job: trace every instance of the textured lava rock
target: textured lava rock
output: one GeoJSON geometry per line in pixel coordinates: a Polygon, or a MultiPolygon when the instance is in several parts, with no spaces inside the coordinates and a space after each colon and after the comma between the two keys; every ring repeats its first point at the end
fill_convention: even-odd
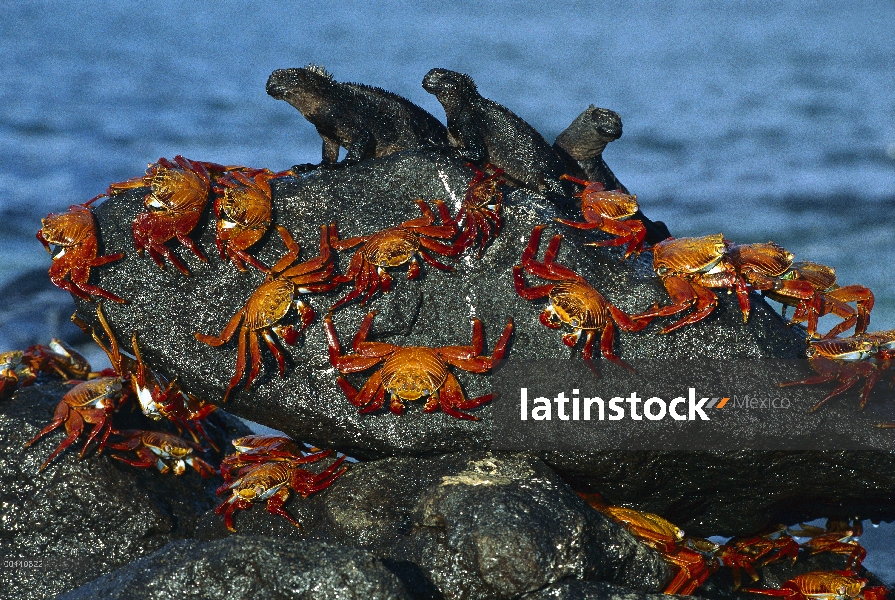
{"type": "Polygon", "coordinates": [[[0,404],[0,556],[38,561],[39,567],[0,569],[0,597],[27,599],[50,598],[159,549],[172,540],[190,536],[197,517],[213,506],[213,480],[203,481],[197,473],[189,472],[180,477],[164,476],[155,471],[140,470],[125,466],[107,456],[91,452],[82,460],[77,459],[78,444],[61,455],[42,472],[37,469],[63,437],[61,431],[48,435],[33,447],[25,449],[24,444],[49,422],[60,398],[68,388],[56,383],[22,388],[11,399],[0,404]]]}
{"type": "MultiPolygon", "coordinates": [[[[590,452],[585,447],[579,452],[551,452],[545,458],[579,488],[602,492],[610,502],[628,502],[678,521],[692,534],[749,533],[781,518],[788,510],[815,511],[804,517],[835,516],[840,506],[866,508],[882,519],[892,511],[892,455],[790,454],[732,451],[724,456],[653,453],[590,452]]],[[[216,258],[210,208],[192,236],[211,259],[204,265],[182,247],[175,249],[194,273],[186,278],[170,266],[164,271],[134,252],[130,226],[134,217],[144,210],[141,189],[114,196],[95,209],[105,253],[127,252],[123,260],[92,270],[95,283],[131,301],[125,305],[106,304],[106,314],[122,340],[137,330],[147,363],[212,402],[221,397],[235,369],[236,341],[215,349],[194,340],[193,332],[218,334],[265,277],[259,272],[242,273],[216,258]]],[[[511,359],[564,358],[571,356],[559,333],[543,326],[536,320],[545,303],[525,301],[514,292],[511,273],[535,224],[552,223],[555,215],[576,218],[574,202],[560,206],[526,190],[508,188],[504,203],[504,229],[479,260],[471,251],[459,259],[452,274],[426,268],[421,279],[408,282],[399,268],[392,292],[373,299],[367,306],[351,305],[335,314],[335,326],[346,348],[368,309],[378,310],[370,338],[396,344],[438,346],[469,343],[472,315],[483,320],[488,353],[511,316],[517,326],[508,354],[511,359]]],[[[490,446],[489,422],[495,401],[474,411],[482,421],[459,421],[442,413],[424,414],[420,403],[412,403],[401,417],[384,411],[362,415],[346,401],[328,359],[323,329],[318,320],[304,334],[296,347],[286,349],[290,364],[284,379],[277,376],[275,361],[264,348],[262,375],[250,390],[235,393],[226,408],[233,413],[324,447],[334,447],[360,459],[409,454],[424,455],[490,446]]],[[[442,198],[456,211],[473,173],[457,160],[435,153],[403,152],[338,170],[319,170],[302,177],[272,180],[275,221],[287,227],[303,247],[302,260],[318,254],[320,224],[337,221],[342,237],[369,234],[420,215],[414,200],[442,198]]],[[[749,322],[744,324],[734,296],[720,293],[718,307],[705,321],[662,336],[660,321],[637,333],[616,332],[616,351],[623,359],[683,359],[804,358],[804,334],[789,328],[770,306],[755,296],[749,322]]],[[[621,262],[621,250],[587,247],[581,243],[592,235],[557,225],[566,238],[557,260],[580,273],[618,307],[632,314],[669,298],[652,269],[650,253],[621,262]]],[[[825,423],[817,435],[866,436],[869,417],[858,417],[853,404],[832,404],[824,408],[825,423]]],[[[254,253],[270,265],[286,251],[278,236],[268,234],[254,253]]],[[[488,377],[454,370],[469,397],[489,392],[488,377]]],[[[325,312],[347,289],[309,299],[318,312],[325,312]]],[[[79,302],[79,313],[87,320],[95,319],[93,303],[79,302]]],[[[817,389],[801,388],[791,394],[819,398],[817,389]]],[[[343,272],[352,253],[338,257],[343,272]]],[[[359,386],[364,376],[348,377],[359,386]]]]}
{"type": "Polygon", "coordinates": [[[662,600],[687,598],[684,596],[646,593],[603,582],[585,581],[565,581],[547,586],[538,591],[522,596],[520,600],[592,600],[596,599],[607,600],[662,600]]]}
{"type": "MultiPolygon", "coordinates": [[[[240,534],[258,534],[283,539],[313,538],[360,546],[383,558],[391,569],[405,581],[409,591],[421,598],[509,598],[570,578],[608,580],[642,590],[659,592],[670,577],[672,571],[655,552],[636,541],[628,532],[589,507],[539,460],[525,455],[453,454],[430,459],[401,457],[356,464],[330,488],[307,499],[293,498],[286,506],[303,524],[299,530],[281,517],[267,513],[261,506],[239,513],[234,522],[240,534]]],[[[213,538],[228,535],[220,516],[207,514],[197,528],[197,537],[213,538]]]]}
{"type": "Polygon", "coordinates": [[[402,600],[410,598],[397,578],[377,559],[363,550],[319,542],[303,541],[286,541],[263,537],[234,536],[227,539],[207,542],[188,540],[172,542],[157,552],[60,597],[67,600],[104,598],[114,600],[202,598],[208,600],[239,598],[288,598],[298,600],[402,600]]]}
{"type": "MultiPolygon", "coordinates": [[[[136,329],[148,364],[212,401],[221,397],[235,369],[236,339],[218,349],[195,341],[193,332],[218,334],[264,278],[260,272],[243,273],[213,257],[206,266],[178,247],[194,274],[186,278],[171,267],[164,271],[134,252],[130,223],[143,208],[141,190],[112,197],[96,209],[105,252],[127,252],[125,259],[94,270],[98,284],[131,301],[125,305],[106,304],[106,314],[119,336],[127,340],[136,329]]],[[[336,313],[335,326],[346,347],[368,309],[378,309],[371,339],[403,344],[438,346],[468,343],[471,337],[471,316],[482,319],[489,353],[510,316],[517,322],[509,353],[514,358],[566,358],[571,354],[558,333],[536,322],[544,303],[525,301],[514,292],[511,273],[535,225],[551,222],[558,209],[542,197],[515,189],[504,201],[504,230],[480,260],[469,252],[458,261],[452,274],[428,268],[421,280],[407,281],[399,270],[391,293],[380,296],[366,306],[352,305],[336,313]]],[[[477,410],[481,422],[464,422],[441,413],[425,414],[414,404],[400,418],[386,412],[361,416],[335,384],[335,373],[328,360],[323,329],[318,320],[307,331],[297,347],[288,349],[292,364],[284,380],[276,376],[276,364],[265,348],[263,375],[250,390],[235,395],[225,408],[234,414],[280,429],[297,438],[337,447],[358,458],[407,453],[443,452],[487,444],[489,405],[477,410]]],[[[341,236],[369,234],[420,215],[414,200],[444,198],[451,205],[462,198],[472,172],[455,160],[435,154],[401,153],[335,171],[316,171],[308,177],[273,179],[275,220],[289,229],[303,248],[302,260],[317,256],[321,223],[337,222],[341,236]]],[[[750,323],[744,326],[738,309],[724,296],[714,316],[668,337],[659,335],[656,324],[637,334],[618,333],[617,352],[623,357],[803,357],[804,345],[765,304],[758,300],[750,323]]],[[[667,295],[652,270],[649,255],[620,263],[618,251],[582,247],[580,233],[563,227],[567,240],[558,260],[581,273],[611,301],[627,312],[643,311],[656,301],[667,302],[667,295]]],[[[268,235],[257,255],[269,264],[285,252],[277,234],[268,235]]],[[[213,226],[201,222],[194,235],[207,255],[215,256],[213,226]]],[[[458,373],[469,396],[487,391],[488,377],[458,373]]],[[[347,290],[310,298],[311,304],[322,313],[347,290]]],[[[95,320],[94,304],[81,302],[78,309],[82,317],[95,320]]],[[[351,253],[339,256],[343,271],[351,253]]]]}

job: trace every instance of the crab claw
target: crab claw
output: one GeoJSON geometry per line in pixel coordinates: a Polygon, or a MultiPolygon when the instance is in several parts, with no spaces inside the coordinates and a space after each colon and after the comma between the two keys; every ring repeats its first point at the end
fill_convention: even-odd
{"type": "Polygon", "coordinates": [[[578,342],[582,333],[580,329],[573,333],[562,335],[562,340],[564,344],[570,347],[574,347],[578,342]]]}
{"type": "Polygon", "coordinates": [[[286,325],[272,328],[273,330],[286,344],[294,346],[297,342],[300,334],[300,330],[296,330],[292,325],[286,325]]]}

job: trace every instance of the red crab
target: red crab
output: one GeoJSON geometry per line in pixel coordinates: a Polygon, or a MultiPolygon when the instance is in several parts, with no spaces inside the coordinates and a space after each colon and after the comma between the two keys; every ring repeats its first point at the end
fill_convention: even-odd
{"type": "Polygon", "coordinates": [[[399,415],[405,410],[404,402],[428,397],[423,412],[433,412],[439,408],[450,416],[461,419],[478,420],[476,416],[461,411],[477,407],[491,400],[495,395],[489,394],[468,401],[456,378],[448,369],[449,364],[472,373],[487,373],[495,362],[501,360],[513,330],[513,320],[509,320],[490,357],[482,354],[484,343],[482,322],[473,318],[473,332],[471,345],[434,348],[415,346],[399,346],[382,342],[371,342],[366,339],[376,312],[371,312],[366,315],[352,343],[353,354],[343,355],[330,314],[324,321],[331,364],[344,374],[361,372],[382,363],[382,367],[369,377],[359,392],[344,377],[339,376],[337,381],[351,403],[360,408],[360,413],[372,412],[382,407],[386,392],[390,394],[389,406],[392,413],[399,415]]]}
{"type": "Polygon", "coordinates": [[[225,457],[221,465],[221,474],[227,482],[234,480],[233,471],[239,471],[248,466],[263,462],[293,460],[301,458],[313,452],[306,452],[287,436],[267,435],[247,435],[231,441],[237,453],[225,457]]]}
{"type": "Polygon", "coordinates": [[[208,261],[195,242],[188,236],[198,223],[208,202],[211,183],[211,173],[220,174],[240,167],[226,167],[212,163],[192,161],[179,155],[173,161],[163,158],[147,167],[146,175],[110,185],[107,194],[129,189],[147,187],[151,190],[143,199],[148,212],[137,214],[132,227],[136,249],[141,253],[145,250],[160,268],[164,268],[164,256],[185,275],[189,275],[189,270],[165,243],[176,237],[179,242],[188,248],[203,262],[208,261]]]}
{"type": "Polygon", "coordinates": [[[71,320],[95,341],[107,355],[114,368],[105,375],[120,377],[125,386],[130,388],[137,400],[144,415],[153,420],[167,419],[173,422],[180,432],[187,430],[196,442],[201,435],[213,448],[217,449],[204,424],[206,418],[218,408],[182,390],[175,381],[168,382],[165,378],[149,369],[142,359],[137,341],[137,333],[133,334],[131,341],[135,360],[121,353],[119,345],[104,314],[102,307],[97,306],[97,317],[108,341],[108,346],[95,330],[74,314],[71,320]]]}
{"type": "Polygon", "coordinates": [[[620,246],[628,244],[624,258],[641,253],[646,235],[646,229],[641,221],[631,218],[639,209],[636,197],[617,190],[607,191],[602,183],[587,181],[564,174],[559,177],[584,186],[583,190],[575,194],[581,201],[581,209],[585,222],[579,222],[556,218],[558,222],[580,229],[597,229],[616,237],[609,240],[586,243],[592,246],[620,246]]]}
{"type": "Polygon", "coordinates": [[[859,520],[852,526],[845,522],[830,520],[825,528],[802,524],[798,530],[790,530],[791,535],[810,538],[802,546],[808,550],[810,555],[826,552],[847,555],[845,570],[857,575],[863,561],[866,557],[866,550],[858,543],[857,538],[862,532],[862,527],[859,520]]]}
{"type": "Polygon", "coordinates": [[[866,587],[867,579],[847,572],[837,571],[816,571],[799,575],[784,582],[779,589],[744,588],[744,591],[759,594],[783,597],[789,600],[849,600],[853,599],[872,600],[885,600],[888,595],[887,589],[881,586],[871,587],[866,587]]]}
{"type": "Polygon", "coordinates": [[[474,176],[468,186],[462,205],[455,218],[456,223],[463,221],[462,232],[454,242],[453,247],[458,254],[479,243],[478,256],[481,258],[488,243],[498,235],[502,226],[501,207],[503,196],[500,186],[506,182],[499,177],[503,174],[503,169],[487,164],[484,172],[471,163],[465,165],[474,170],[474,176]]]}
{"type": "Polygon", "coordinates": [[[733,539],[721,546],[714,554],[721,564],[731,568],[734,584],[734,590],[739,589],[742,583],[741,570],[745,570],[752,580],[756,581],[760,578],[755,569],[788,558],[794,563],[798,557],[799,547],[798,543],[784,531],[781,526],[772,531],[747,538],[733,539]]]}
{"type": "Polygon", "coordinates": [[[840,384],[811,408],[809,412],[814,412],[831,399],[844,392],[864,378],[865,382],[860,395],[859,410],[864,408],[870,393],[884,371],[890,369],[895,355],[895,329],[842,338],[809,340],[807,353],[810,366],[818,374],[807,379],[777,384],[781,387],[796,385],[813,385],[836,380],[840,384]]]}
{"type": "Polygon", "coordinates": [[[20,387],[30,386],[41,372],[54,374],[65,379],[87,379],[91,369],[86,359],[59,339],[53,338],[48,346],[38,344],[30,347],[24,351],[15,351],[0,353],[0,400],[5,399],[20,387]]]}
{"type": "Polygon", "coordinates": [[[665,594],[691,595],[718,568],[715,564],[707,564],[701,553],[685,547],[685,536],[682,530],[667,520],[657,515],[619,506],[612,506],[605,504],[598,494],[578,493],[590,506],[623,526],[639,540],[662,555],[667,562],[680,569],[664,591],[665,594]]]}
{"type": "Polygon", "coordinates": [[[661,331],[666,334],[681,327],[701,321],[713,312],[719,300],[713,289],[725,289],[735,292],[745,323],[751,311],[750,292],[754,290],[766,291],[771,290],[806,306],[804,310],[816,313],[820,311],[820,300],[813,286],[805,281],[780,279],[792,264],[793,255],[774,243],[735,245],[723,239],[721,233],[696,238],[669,238],[653,246],[654,266],[673,302],[667,306],[654,308],[635,316],[635,318],[670,316],[694,307],[695,311],[661,331]]]}
{"type": "Polygon", "coordinates": [[[837,286],[835,270],[831,267],[817,263],[803,261],[792,264],[788,271],[778,278],[785,280],[805,280],[814,287],[820,300],[819,311],[812,310],[812,306],[771,290],[764,293],[769,297],[784,304],[784,317],[786,305],[797,306],[791,322],[795,323],[807,321],[808,334],[815,337],[818,318],[827,314],[834,314],[844,320],[822,337],[831,339],[854,326],[856,335],[864,334],[869,324],[870,314],[874,304],[874,296],[871,290],[859,285],[837,286]],[[856,308],[850,307],[849,302],[856,302],[856,308]]]}
{"type": "Polygon", "coordinates": [[[52,421],[25,445],[28,447],[64,424],[67,436],[41,466],[42,471],[60,453],[74,443],[83,431],[85,422],[91,424],[93,428],[79,456],[83,457],[91,443],[99,437],[100,442],[98,452],[101,453],[112,430],[112,416],[122,402],[126,391],[121,377],[102,377],[83,382],[79,382],[65,394],[57,407],[52,421]]]}
{"type": "Polygon", "coordinates": [[[543,263],[534,259],[539,247],[543,224],[533,229],[529,243],[522,255],[522,264],[514,266],[513,273],[516,292],[524,299],[533,300],[548,297],[550,303],[540,315],[541,324],[558,330],[564,323],[573,328],[573,333],[564,335],[562,340],[567,346],[574,347],[584,333],[585,339],[582,357],[592,369],[593,346],[596,335],[600,333],[600,349],[603,356],[612,362],[627,369],[632,369],[613,352],[614,338],[614,323],[626,331],[636,332],[647,326],[650,320],[642,318],[638,321],[613,305],[579,275],[570,269],[555,262],[562,239],[562,235],[554,235],[546,250],[543,263]],[[523,270],[532,275],[556,282],[549,284],[532,287],[527,286],[523,276],[523,270]]]}
{"type": "Polygon", "coordinates": [[[246,385],[247,390],[259,373],[262,366],[259,343],[259,335],[264,339],[268,347],[277,360],[281,378],[285,372],[284,356],[271,334],[276,334],[288,344],[295,344],[300,333],[314,320],[314,310],[295,297],[301,294],[327,292],[337,287],[329,243],[328,227],[324,225],[321,229],[320,256],[294,266],[301,249],[286,229],[281,226],[276,226],[288,251],[270,271],[265,281],[255,290],[241,310],[232,317],[219,336],[195,333],[196,339],[211,346],[218,347],[228,342],[236,333],[239,327],[239,339],[235,373],[223,397],[224,402],[241,380],[245,371],[247,353],[251,359],[251,368],[246,385]],[[298,312],[302,327],[297,331],[292,325],[277,325],[289,312],[293,306],[298,312]]]}
{"type": "Polygon", "coordinates": [[[305,497],[325,489],[347,470],[347,466],[340,469],[345,457],[341,457],[318,475],[300,467],[300,465],[318,461],[329,455],[332,451],[325,451],[292,460],[267,462],[243,468],[235,480],[225,483],[217,491],[218,496],[231,491],[231,496],[215,509],[216,514],[223,514],[226,527],[234,533],[233,517],[234,511],[250,508],[254,502],[267,501],[267,510],[273,514],[281,515],[294,525],[300,528],[300,523],[283,508],[289,498],[291,490],[305,497]]]}
{"type": "Polygon", "coordinates": [[[97,228],[93,214],[88,207],[96,198],[83,204],[70,206],[68,212],[48,214],[42,221],[42,227],[37,233],[37,238],[51,254],[50,244],[62,249],[53,256],[53,261],[49,271],[49,277],[53,284],[84,300],[92,300],[91,296],[96,296],[120,303],[126,302],[122,298],[97,286],[88,283],[91,268],[103,265],[123,258],[123,253],[98,256],[97,228]]]}
{"type": "Polygon", "coordinates": [[[199,445],[172,434],[156,431],[133,430],[118,431],[116,434],[126,437],[125,441],[109,444],[111,449],[134,451],[137,456],[137,460],[118,455],[111,455],[116,459],[135,467],[144,468],[156,467],[163,474],[173,470],[175,475],[182,475],[185,471],[187,465],[191,467],[203,477],[210,477],[216,473],[215,468],[194,454],[202,450],[199,445]]]}
{"type": "Polygon", "coordinates": [[[246,271],[246,263],[265,272],[269,269],[246,251],[262,238],[270,226],[272,218],[272,195],[269,180],[291,174],[291,171],[274,173],[266,169],[245,172],[235,171],[217,180],[214,190],[217,196],[214,202],[214,209],[217,216],[217,231],[216,244],[222,260],[229,260],[241,271],[246,271]]]}
{"type": "Polygon", "coordinates": [[[454,269],[435,260],[431,253],[447,256],[455,256],[463,250],[439,241],[452,239],[458,232],[457,225],[450,216],[444,203],[439,200],[435,202],[442,224],[435,225],[436,217],[427,203],[422,200],[416,200],[423,216],[369,235],[339,240],[336,225],[331,225],[330,245],[337,250],[344,250],[360,246],[353,255],[348,269],[344,275],[337,278],[338,283],[354,281],[354,289],[332,306],[331,312],[366,293],[361,302],[366,302],[379,290],[390,292],[392,278],[385,269],[409,263],[408,279],[416,279],[420,274],[420,267],[415,256],[420,255],[425,262],[441,270],[449,271],[454,269]]]}

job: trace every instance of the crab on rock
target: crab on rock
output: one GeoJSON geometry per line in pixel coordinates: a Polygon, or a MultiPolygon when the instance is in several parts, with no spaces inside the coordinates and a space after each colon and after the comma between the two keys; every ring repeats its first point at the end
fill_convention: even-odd
{"type": "Polygon", "coordinates": [[[833,314],[840,317],[844,320],[822,337],[833,338],[853,327],[855,335],[864,334],[869,325],[870,313],[874,304],[874,296],[871,290],[861,285],[837,286],[835,270],[831,267],[817,263],[803,261],[795,263],[783,274],[779,278],[783,280],[805,280],[814,287],[820,299],[820,311],[813,311],[803,302],[772,290],[765,292],[766,296],[783,304],[785,313],[786,306],[796,306],[792,323],[807,322],[808,334],[815,337],[818,318],[827,314],[833,314]],[[850,307],[849,302],[856,302],[856,308],[850,307]]]}
{"type": "Polygon", "coordinates": [[[670,316],[694,307],[692,313],[663,329],[661,333],[666,334],[686,325],[697,323],[712,313],[719,300],[713,289],[726,289],[736,293],[745,323],[752,309],[749,295],[752,290],[770,290],[804,304],[804,311],[819,312],[819,299],[813,286],[806,281],[780,279],[792,264],[793,255],[774,243],[734,245],[725,240],[721,233],[695,238],[669,238],[653,246],[654,266],[674,304],[662,307],[657,306],[636,316],[637,318],[670,316]]]}
{"type": "Polygon", "coordinates": [[[272,222],[272,195],[269,180],[291,174],[291,172],[274,173],[266,169],[245,172],[234,171],[217,180],[214,189],[216,196],[213,206],[217,217],[217,231],[216,244],[222,260],[230,260],[241,272],[246,270],[246,263],[262,271],[268,271],[267,267],[246,251],[258,242],[266,233],[272,222]]]}
{"type": "Polygon", "coordinates": [[[473,169],[474,175],[468,186],[463,202],[455,218],[456,223],[463,223],[462,231],[452,245],[459,254],[478,243],[478,257],[482,256],[486,247],[499,233],[503,223],[500,213],[503,196],[500,186],[506,182],[501,177],[503,170],[490,164],[486,165],[484,172],[471,163],[467,163],[467,167],[473,169]]]}
{"type": "Polygon", "coordinates": [[[97,318],[108,340],[107,345],[93,327],[89,326],[75,314],[71,320],[106,353],[113,367],[102,375],[119,377],[125,387],[131,389],[144,415],[153,420],[169,419],[181,432],[187,430],[196,442],[199,435],[206,439],[213,448],[217,449],[212,438],[206,431],[204,420],[218,407],[182,390],[175,380],[168,382],[165,378],[149,369],[143,360],[137,342],[136,331],[132,336],[132,347],[135,359],[122,353],[118,342],[105,316],[102,306],[97,305],[97,318]]]}
{"type": "Polygon", "coordinates": [[[339,240],[335,223],[331,225],[330,246],[339,251],[361,246],[355,251],[345,275],[337,277],[337,283],[354,282],[354,289],[332,306],[331,312],[366,293],[361,303],[368,301],[377,291],[390,292],[392,278],[385,269],[409,263],[408,279],[416,279],[420,274],[420,266],[415,256],[419,255],[427,263],[441,270],[449,271],[454,269],[437,261],[431,253],[447,256],[455,256],[462,252],[462,247],[455,247],[437,240],[451,240],[458,232],[456,222],[450,217],[445,203],[437,199],[435,203],[442,225],[435,225],[436,217],[427,203],[419,198],[417,203],[423,216],[369,235],[339,240]]]}
{"type": "Polygon", "coordinates": [[[122,298],[88,282],[91,268],[103,265],[123,258],[123,253],[98,256],[98,244],[96,223],[93,213],[88,207],[97,197],[83,204],[70,206],[66,213],[51,213],[42,220],[42,227],[37,233],[37,239],[41,242],[48,252],[52,253],[51,245],[59,246],[61,250],[53,256],[52,264],[49,270],[49,276],[52,283],[84,300],[92,300],[91,296],[96,296],[120,303],[126,302],[122,298]]]}
{"type": "Polygon", "coordinates": [[[532,300],[548,297],[551,304],[540,314],[541,324],[558,330],[564,323],[573,328],[573,333],[564,335],[562,339],[567,346],[574,347],[584,333],[585,342],[581,357],[592,367],[593,347],[596,335],[600,333],[600,349],[603,356],[617,365],[630,369],[613,351],[614,339],[614,323],[626,331],[636,332],[647,326],[651,320],[647,318],[635,319],[613,305],[576,272],[555,262],[562,240],[562,235],[554,235],[546,249],[543,263],[535,260],[544,226],[540,224],[533,229],[528,245],[523,252],[521,265],[516,265],[513,270],[515,290],[523,299],[532,300]],[[523,276],[523,270],[530,274],[556,283],[528,287],[523,276]]]}
{"type": "Polygon", "coordinates": [[[110,195],[119,191],[136,188],[149,187],[151,191],[144,198],[144,203],[148,211],[138,214],[133,223],[132,229],[136,249],[141,253],[145,250],[160,268],[164,268],[164,256],[185,275],[190,274],[186,266],[165,243],[174,238],[189,249],[203,262],[208,261],[196,243],[189,235],[198,223],[208,203],[212,174],[219,174],[236,169],[212,163],[192,161],[179,155],[173,161],[163,158],[147,167],[146,175],[110,185],[106,193],[110,195]]]}
{"type": "Polygon", "coordinates": [[[90,364],[84,357],[57,338],[53,338],[48,346],[39,344],[31,346],[24,351],[13,351],[0,353],[0,400],[4,399],[20,387],[31,385],[41,372],[54,374],[64,379],[86,379],[91,371],[90,364]]]}
{"type": "Polygon", "coordinates": [[[674,594],[689,595],[704,582],[716,569],[716,565],[707,563],[702,554],[685,546],[686,539],[682,530],[667,520],[655,514],[643,512],[631,508],[607,505],[598,494],[578,493],[590,506],[623,526],[641,542],[660,553],[667,562],[680,569],[664,591],[665,594],[674,594]]]}
{"type": "Polygon", "coordinates": [[[328,227],[324,224],[321,228],[320,255],[294,266],[300,252],[300,247],[284,227],[276,226],[287,249],[286,253],[269,272],[265,281],[255,290],[241,310],[232,317],[219,336],[195,333],[195,339],[211,346],[218,347],[228,342],[236,333],[239,327],[239,338],[235,373],[223,397],[225,402],[244,375],[246,364],[246,354],[251,356],[251,368],[246,385],[247,390],[260,372],[261,366],[259,335],[263,338],[271,352],[277,360],[281,378],[285,372],[284,356],[272,335],[276,334],[289,345],[294,345],[300,333],[313,321],[315,314],[312,308],[295,297],[300,294],[317,293],[333,290],[338,284],[335,280],[330,247],[328,227]],[[293,306],[298,313],[302,325],[298,331],[291,325],[277,325],[289,312],[293,306]]]}
{"type": "Polygon", "coordinates": [[[579,222],[556,218],[558,222],[580,229],[597,229],[616,237],[609,240],[586,243],[591,246],[620,246],[628,244],[624,258],[641,253],[646,235],[646,229],[641,221],[631,218],[639,209],[636,197],[617,190],[606,190],[600,181],[591,182],[563,174],[560,178],[582,185],[584,189],[574,195],[581,199],[581,209],[585,222],[579,222]]]}
{"type": "Polygon", "coordinates": [[[484,345],[483,327],[481,321],[473,319],[472,343],[467,346],[447,346],[436,348],[413,346],[401,346],[367,340],[375,312],[370,312],[364,318],[352,344],[354,354],[342,354],[337,335],[330,314],[325,318],[324,325],[328,342],[330,362],[343,374],[361,372],[382,363],[381,367],[370,377],[359,391],[340,375],[337,381],[351,403],[360,408],[360,413],[372,412],[382,407],[387,392],[390,396],[389,407],[392,413],[399,415],[405,410],[404,402],[428,397],[423,412],[434,412],[439,408],[448,415],[459,419],[478,420],[476,416],[462,412],[479,406],[491,400],[495,395],[489,394],[469,400],[465,396],[456,377],[448,369],[449,364],[472,373],[485,373],[491,370],[493,364],[502,359],[513,330],[513,322],[510,318],[490,357],[483,355],[484,345]]]}
{"type": "Polygon", "coordinates": [[[868,579],[845,572],[835,571],[815,571],[798,575],[782,583],[779,589],[744,588],[744,591],[758,594],[781,597],[791,600],[848,600],[852,599],[873,600],[885,600],[888,596],[886,588],[880,586],[866,587],[868,579]]]}
{"type": "Polygon", "coordinates": [[[231,491],[231,496],[215,509],[216,514],[223,514],[226,527],[234,533],[233,517],[234,511],[250,508],[254,502],[266,501],[267,511],[282,516],[298,528],[301,524],[285,510],[284,505],[289,500],[291,490],[305,497],[325,489],[347,470],[347,467],[340,468],[346,457],[342,456],[326,469],[317,475],[303,468],[299,465],[318,461],[329,455],[332,451],[323,451],[292,460],[264,462],[241,469],[235,479],[225,482],[217,491],[218,496],[231,491]]]}
{"type": "Polygon", "coordinates": [[[195,454],[201,450],[199,445],[175,435],[158,431],[134,430],[123,430],[115,433],[127,438],[123,441],[108,445],[111,449],[134,451],[137,456],[137,460],[127,457],[113,454],[112,457],[132,466],[143,468],[155,467],[163,474],[167,473],[173,469],[175,475],[182,475],[185,471],[187,465],[191,467],[203,477],[209,477],[215,474],[217,470],[195,454]]]}
{"type": "Polygon", "coordinates": [[[780,383],[780,388],[795,385],[813,385],[836,380],[840,384],[811,408],[809,412],[814,412],[834,397],[844,392],[864,378],[865,383],[860,394],[859,410],[864,408],[870,393],[884,371],[890,369],[895,355],[895,330],[888,330],[841,338],[809,340],[807,353],[810,366],[818,374],[802,380],[780,383]]]}

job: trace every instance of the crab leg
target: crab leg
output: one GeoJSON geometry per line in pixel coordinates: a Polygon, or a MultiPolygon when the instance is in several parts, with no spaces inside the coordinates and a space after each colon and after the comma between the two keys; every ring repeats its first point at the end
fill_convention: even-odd
{"type": "Polygon", "coordinates": [[[258,336],[254,331],[249,332],[247,328],[246,330],[249,343],[249,348],[251,359],[251,367],[245,389],[248,390],[252,383],[258,375],[262,366],[258,336]]]}
{"type": "Polygon", "coordinates": [[[262,334],[267,346],[276,359],[278,364],[279,373],[282,378],[284,376],[285,368],[284,356],[269,332],[265,331],[262,334]]]}
{"type": "Polygon", "coordinates": [[[608,322],[603,330],[601,337],[600,349],[603,356],[615,364],[632,372],[636,371],[629,365],[620,359],[613,351],[614,341],[614,327],[611,321],[608,322]]]}
{"type": "Polygon", "coordinates": [[[279,515],[285,518],[295,526],[300,528],[301,524],[282,507],[288,499],[290,494],[288,487],[283,486],[275,494],[268,499],[266,505],[268,512],[275,515],[279,515]]]}
{"type": "Polygon", "coordinates": [[[468,420],[478,421],[479,417],[461,412],[461,410],[475,408],[491,400],[495,394],[490,394],[476,398],[472,400],[467,400],[464,395],[456,378],[453,374],[449,374],[445,382],[438,393],[439,397],[438,403],[432,402],[427,404],[424,412],[431,412],[439,407],[447,414],[453,417],[468,420]]]}
{"type": "Polygon", "coordinates": [[[553,288],[555,284],[548,284],[537,286],[527,287],[526,283],[522,274],[522,265],[516,265],[513,269],[513,273],[515,290],[519,296],[527,300],[534,300],[548,296],[550,292],[553,288]]]}
{"type": "Polygon", "coordinates": [[[421,237],[420,242],[421,248],[419,251],[420,256],[430,265],[443,271],[454,271],[454,267],[446,265],[434,259],[428,252],[423,250],[422,248],[430,249],[434,243],[421,237]]]}

